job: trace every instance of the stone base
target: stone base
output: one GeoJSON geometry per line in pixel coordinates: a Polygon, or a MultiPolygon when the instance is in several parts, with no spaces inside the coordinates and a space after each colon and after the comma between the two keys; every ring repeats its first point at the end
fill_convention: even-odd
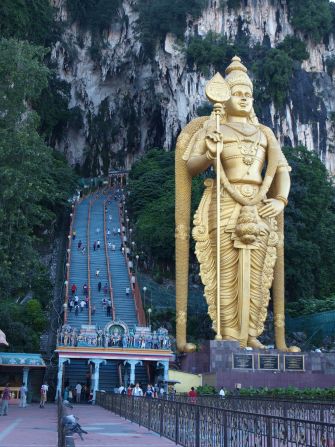
{"type": "Polygon", "coordinates": [[[314,352],[286,353],[276,350],[253,350],[241,349],[238,342],[230,341],[211,341],[202,346],[200,352],[188,354],[182,358],[182,367],[184,371],[203,374],[203,384],[213,385],[218,388],[222,386],[229,389],[240,387],[285,387],[292,386],[300,388],[311,387],[330,387],[335,386],[335,353],[318,353],[314,352]]]}

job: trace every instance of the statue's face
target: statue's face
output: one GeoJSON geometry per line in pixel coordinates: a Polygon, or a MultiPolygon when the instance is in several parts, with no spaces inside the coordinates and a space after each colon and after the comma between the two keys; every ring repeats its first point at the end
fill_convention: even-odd
{"type": "Polygon", "coordinates": [[[241,85],[234,85],[231,90],[231,98],[227,101],[226,106],[226,110],[228,115],[235,116],[239,116],[244,117],[249,116],[253,106],[253,100],[251,88],[249,86],[241,85]]]}

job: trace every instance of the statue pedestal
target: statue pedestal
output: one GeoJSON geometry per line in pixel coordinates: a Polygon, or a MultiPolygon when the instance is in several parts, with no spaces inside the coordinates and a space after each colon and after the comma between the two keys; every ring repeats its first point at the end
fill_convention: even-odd
{"type": "Polygon", "coordinates": [[[310,387],[330,387],[335,386],[335,353],[318,353],[314,352],[286,353],[274,349],[268,350],[256,350],[240,349],[238,342],[230,341],[214,341],[204,343],[200,352],[189,354],[182,359],[182,370],[193,373],[203,373],[203,384],[213,385],[218,388],[222,386],[229,389],[240,387],[284,387],[293,386],[301,388],[310,387]]]}

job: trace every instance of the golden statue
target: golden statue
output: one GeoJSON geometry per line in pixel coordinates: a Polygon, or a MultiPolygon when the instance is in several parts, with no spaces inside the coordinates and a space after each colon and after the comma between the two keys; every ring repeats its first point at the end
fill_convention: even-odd
{"type": "Polygon", "coordinates": [[[241,60],[236,55],[226,70],[226,78],[217,73],[206,87],[206,96],[214,104],[212,116],[193,119],[183,130],[177,139],[176,156],[176,292],[177,346],[180,351],[189,352],[195,349],[194,345],[186,342],[190,217],[191,178],[213,166],[216,173],[216,180],[209,178],[205,180],[205,191],[194,217],[193,236],[196,242],[196,252],[208,308],[217,340],[238,340],[241,347],[265,348],[257,338],[263,333],[269,301],[271,285],[274,304],[275,340],[277,349],[284,351],[298,351],[296,347],[287,347],[285,341],[283,211],[286,204],[290,188],[290,168],[272,131],[259,123],[253,109],[253,85],[241,60]],[[217,185],[220,185],[220,194],[217,194],[217,185]]]}

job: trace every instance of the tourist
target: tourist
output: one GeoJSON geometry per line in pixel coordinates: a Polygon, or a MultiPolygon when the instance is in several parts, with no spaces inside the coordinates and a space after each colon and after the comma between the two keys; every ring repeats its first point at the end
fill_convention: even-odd
{"type": "Polygon", "coordinates": [[[96,271],[96,277],[99,277],[100,271],[98,268],[96,271]]]}
{"type": "Polygon", "coordinates": [[[121,232],[121,230],[119,227],[117,230],[118,235],[120,236],[121,232]]]}
{"type": "Polygon", "coordinates": [[[77,295],[75,295],[74,300],[75,304],[78,304],[79,302],[79,296],[77,295]]]}
{"type": "Polygon", "coordinates": [[[77,286],[74,284],[73,283],[71,289],[72,295],[75,295],[76,289],[77,291],[77,286]]]}
{"type": "Polygon", "coordinates": [[[72,312],[72,311],[74,307],[74,301],[72,300],[70,300],[69,303],[70,312],[72,312]]]}
{"type": "Polygon", "coordinates": [[[79,310],[79,306],[77,303],[74,308],[75,310],[75,316],[78,316],[79,310]]]}
{"type": "Polygon", "coordinates": [[[76,230],[73,230],[72,235],[72,239],[75,240],[76,238],[76,230]]]}
{"type": "Polygon", "coordinates": [[[110,301],[108,301],[107,306],[107,317],[110,317],[111,315],[111,306],[110,301]]]}
{"type": "Polygon", "coordinates": [[[159,389],[159,397],[161,398],[165,397],[164,396],[165,391],[163,386],[161,385],[159,389]]]}
{"type": "Polygon", "coordinates": [[[147,387],[147,389],[145,393],[145,397],[149,398],[153,398],[154,396],[154,390],[151,384],[148,384],[147,387]]]}
{"type": "Polygon", "coordinates": [[[139,383],[136,383],[135,387],[133,388],[132,395],[138,397],[139,397],[143,396],[143,392],[139,385],[139,383]]]}
{"type": "Polygon", "coordinates": [[[93,305],[91,310],[92,316],[95,315],[96,310],[96,306],[94,305],[93,305]]]}
{"type": "Polygon", "coordinates": [[[219,396],[222,398],[226,397],[225,396],[225,391],[223,387],[221,387],[219,392],[219,396]]]}
{"type": "Polygon", "coordinates": [[[116,247],[115,244],[111,244],[113,245],[111,247],[113,252],[115,252],[116,247]]]}
{"type": "Polygon", "coordinates": [[[98,286],[98,292],[100,293],[102,285],[101,281],[99,281],[98,286]]]}
{"type": "Polygon", "coordinates": [[[28,390],[25,383],[22,383],[22,386],[20,388],[20,400],[19,407],[25,408],[26,406],[27,394],[28,390]]]}
{"type": "Polygon", "coordinates": [[[96,231],[96,232],[98,236],[100,232],[100,228],[98,227],[97,226],[96,231]]]}
{"type": "Polygon", "coordinates": [[[132,396],[133,386],[134,385],[129,384],[127,390],[127,395],[128,397],[132,396]]]}
{"type": "Polygon", "coordinates": [[[116,236],[116,233],[117,231],[115,227],[113,227],[113,236],[116,236]]]}
{"type": "Polygon", "coordinates": [[[79,403],[80,403],[81,397],[82,386],[78,381],[78,383],[75,388],[76,390],[76,402],[79,403]]]}
{"type": "Polygon", "coordinates": [[[111,233],[109,229],[107,231],[107,239],[109,239],[111,233]]]}
{"type": "Polygon", "coordinates": [[[45,383],[41,386],[40,393],[41,398],[40,403],[40,408],[44,408],[47,401],[47,397],[48,387],[47,383],[45,383]]]}
{"type": "Polygon", "coordinates": [[[98,242],[94,241],[93,248],[94,251],[96,251],[97,243],[98,242]]]}
{"type": "Polygon", "coordinates": [[[128,287],[126,287],[125,291],[126,289],[126,295],[129,296],[130,292],[130,288],[128,287]]]}
{"type": "Polygon", "coordinates": [[[86,247],[84,246],[83,246],[81,251],[84,256],[86,252],[86,247]]]}
{"type": "Polygon", "coordinates": [[[110,241],[106,244],[108,245],[108,249],[111,249],[112,247],[112,243],[110,241]]]}
{"type": "Polygon", "coordinates": [[[89,299],[88,294],[85,298],[85,303],[87,309],[89,304],[89,299]]]}
{"type": "Polygon", "coordinates": [[[86,296],[88,293],[88,287],[86,283],[83,285],[83,292],[86,296]]]}
{"type": "Polygon", "coordinates": [[[96,245],[97,249],[100,249],[100,244],[101,246],[100,241],[101,240],[97,240],[97,244],[96,245]]]}
{"type": "Polygon", "coordinates": [[[136,279],[134,275],[132,275],[131,280],[132,288],[135,289],[135,287],[136,279]]]}
{"type": "Polygon", "coordinates": [[[83,298],[80,303],[80,311],[82,312],[86,305],[85,301],[83,298]]]}
{"type": "Polygon", "coordinates": [[[80,250],[82,245],[82,241],[80,240],[79,240],[77,245],[78,249],[79,250],[80,250]]]}
{"type": "Polygon", "coordinates": [[[105,297],[102,299],[102,305],[104,311],[107,305],[107,301],[105,297]]]}
{"type": "Polygon", "coordinates": [[[119,394],[126,394],[126,390],[124,386],[123,387],[122,383],[118,389],[119,394]]]}
{"type": "Polygon", "coordinates": [[[196,403],[197,393],[198,392],[196,392],[194,387],[191,387],[191,389],[188,394],[189,399],[190,397],[190,401],[193,405],[194,404],[196,403]]]}
{"type": "Polygon", "coordinates": [[[107,295],[108,289],[108,285],[106,282],[103,289],[105,295],[107,295]]]}
{"type": "Polygon", "coordinates": [[[4,416],[8,415],[9,399],[10,401],[11,396],[11,392],[9,387],[9,383],[7,383],[2,393],[1,412],[1,417],[2,415],[4,416]]]}

